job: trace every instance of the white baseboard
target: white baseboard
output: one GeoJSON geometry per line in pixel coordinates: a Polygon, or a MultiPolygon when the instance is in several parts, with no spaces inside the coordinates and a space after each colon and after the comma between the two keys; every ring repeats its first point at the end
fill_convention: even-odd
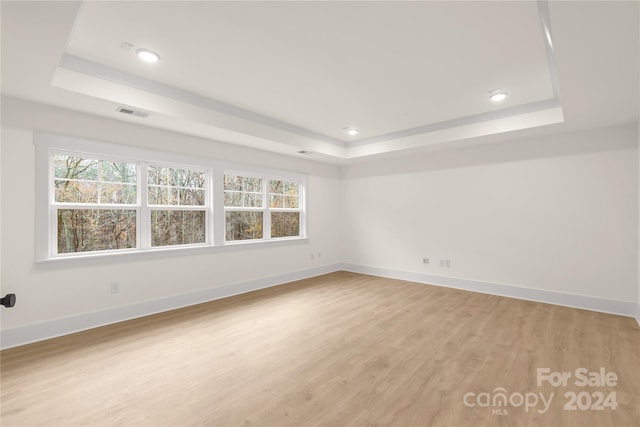
{"type": "Polygon", "coordinates": [[[351,264],[333,264],[325,266],[254,280],[226,285],[197,292],[160,299],[61,319],[4,330],[0,339],[0,348],[4,349],[14,347],[141,317],[210,301],[307,278],[342,270],[351,272],[410,281],[427,284],[508,297],[633,317],[640,324],[640,304],[630,302],[606,299],[492,283],[374,267],[351,264]]]}
{"type": "Polygon", "coordinates": [[[416,282],[482,293],[557,305],[613,314],[636,318],[640,326],[640,317],[638,303],[600,298],[536,289],[456,278],[367,266],[351,264],[340,264],[342,270],[352,272],[416,282]]]}
{"type": "Polygon", "coordinates": [[[2,331],[0,342],[0,348],[5,349],[48,339],[145,316],[206,302],[303,279],[341,270],[339,264],[333,264],[305,270],[264,278],[226,285],[192,293],[154,300],[136,304],[118,307],[111,309],[14,328],[2,331]]]}

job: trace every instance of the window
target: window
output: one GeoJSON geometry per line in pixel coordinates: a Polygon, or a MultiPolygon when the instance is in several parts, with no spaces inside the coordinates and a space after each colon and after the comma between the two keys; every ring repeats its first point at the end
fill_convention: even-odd
{"type": "Polygon", "coordinates": [[[207,192],[209,175],[205,170],[151,165],[131,161],[107,160],[82,155],[52,152],[53,166],[53,200],[52,207],[56,230],[54,255],[101,251],[131,250],[182,245],[206,244],[208,235],[208,201],[207,192]],[[138,182],[143,182],[146,176],[146,184],[139,189],[138,182]]]}
{"type": "Polygon", "coordinates": [[[289,180],[272,179],[264,176],[259,177],[238,173],[226,173],[224,177],[225,235],[225,241],[232,241],[281,238],[288,237],[301,237],[300,221],[302,212],[300,198],[300,182],[289,180]]]}
{"type": "Polygon", "coordinates": [[[263,178],[224,174],[224,181],[225,230],[225,240],[228,241],[262,239],[264,236],[263,232],[264,224],[264,214],[263,210],[264,202],[263,178]]]}
{"type": "Polygon", "coordinates": [[[305,180],[303,176],[248,167],[225,172],[226,164],[217,161],[130,147],[126,147],[55,135],[36,134],[37,160],[36,259],[68,258],[196,247],[210,247],[243,242],[263,242],[305,238],[305,180]]]}
{"type": "Polygon", "coordinates": [[[101,160],[71,155],[54,155],[54,200],[53,207],[57,228],[57,254],[133,248],[137,247],[137,219],[139,215],[139,206],[137,202],[137,165],[130,163],[101,160]]]}
{"type": "Polygon", "coordinates": [[[207,218],[206,211],[206,173],[202,171],[164,167],[152,166],[147,168],[148,194],[148,203],[150,207],[151,231],[151,247],[190,244],[205,243],[207,218]]]}
{"type": "Polygon", "coordinates": [[[269,182],[269,204],[271,219],[271,238],[288,237],[300,236],[300,223],[301,207],[300,200],[299,183],[290,181],[272,179],[269,182]]]}

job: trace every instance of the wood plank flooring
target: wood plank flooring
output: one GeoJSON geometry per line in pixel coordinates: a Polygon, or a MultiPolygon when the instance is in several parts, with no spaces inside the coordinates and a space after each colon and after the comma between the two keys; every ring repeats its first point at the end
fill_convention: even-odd
{"type": "Polygon", "coordinates": [[[640,327],[630,318],[357,274],[340,272],[3,351],[1,355],[1,426],[507,426],[640,426],[640,327]],[[575,370],[583,367],[596,372],[602,367],[617,374],[616,386],[576,387],[575,370]],[[536,385],[536,368],[572,372],[567,386],[536,385]],[[616,394],[617,409],[590,410],[599,397],[595,392],[616,394]],[[526,408],[521,399],[533,400],[533,394],[553,397],[547,411],[541,414],[543,403],[526,408]],[[582,409],[564,410],[570,390],[580,395],[582,409]],[[492,404],[500,386],[509,400],[502,406],[492,404]]]}

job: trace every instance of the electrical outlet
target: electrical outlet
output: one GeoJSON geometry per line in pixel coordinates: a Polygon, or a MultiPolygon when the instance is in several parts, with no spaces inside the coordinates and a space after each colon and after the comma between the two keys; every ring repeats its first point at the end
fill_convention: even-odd
{"type": "Polygon", "coordinates": [[[440,262],[440,267],[449,268],[451,267],[451,260],[447,259],[441,259],[440,262]]]}
{"type": "Polygon", "coordinates": [[[314,253],[310,253],[310,260],[312,260],[313,262],[314,258],[314,253]]]}
{"type": "Polygon", "coordinates": [[[110,293],[112,294],[116,294],[120,293],[120,283],[118,282],[111,282],[110,285],[110,293]]]}
{"type": "Polygon", "coordinates": [[[317,253],[317,258],[320,259],[322,258],[322,253],[320,252],[317,253]]]}
{"type": "Polygon", "coordinates": [[[426,265],[430,264],[430,258],[423,258],[423,264],[427,264],[426,265]]]}

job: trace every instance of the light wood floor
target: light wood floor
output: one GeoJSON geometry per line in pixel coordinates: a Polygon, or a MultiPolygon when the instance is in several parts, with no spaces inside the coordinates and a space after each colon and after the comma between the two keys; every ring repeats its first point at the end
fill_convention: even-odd
{"type": "Polygon", "coordinates": [[[340,272],[4,351],[1,355],[1,426],[317,426],[640,426],[640,330],[633,319],[599,313],[349,273],[340,272]],[[491,393],[500,386],[508,393],[556,393],[546,414],[520,407],[506,407],[508,415],[492,415],[492,407],[464,406],[465,393],[491,393]],[[554,371],[597,370],[601,367],[618,374],[616,387],[580,388],[572,385],[556,388],[536,385],[536,367],[554,371]],[[616,410],[564,410],[565,391],[616,392],[619,405],[616,410]]]}

